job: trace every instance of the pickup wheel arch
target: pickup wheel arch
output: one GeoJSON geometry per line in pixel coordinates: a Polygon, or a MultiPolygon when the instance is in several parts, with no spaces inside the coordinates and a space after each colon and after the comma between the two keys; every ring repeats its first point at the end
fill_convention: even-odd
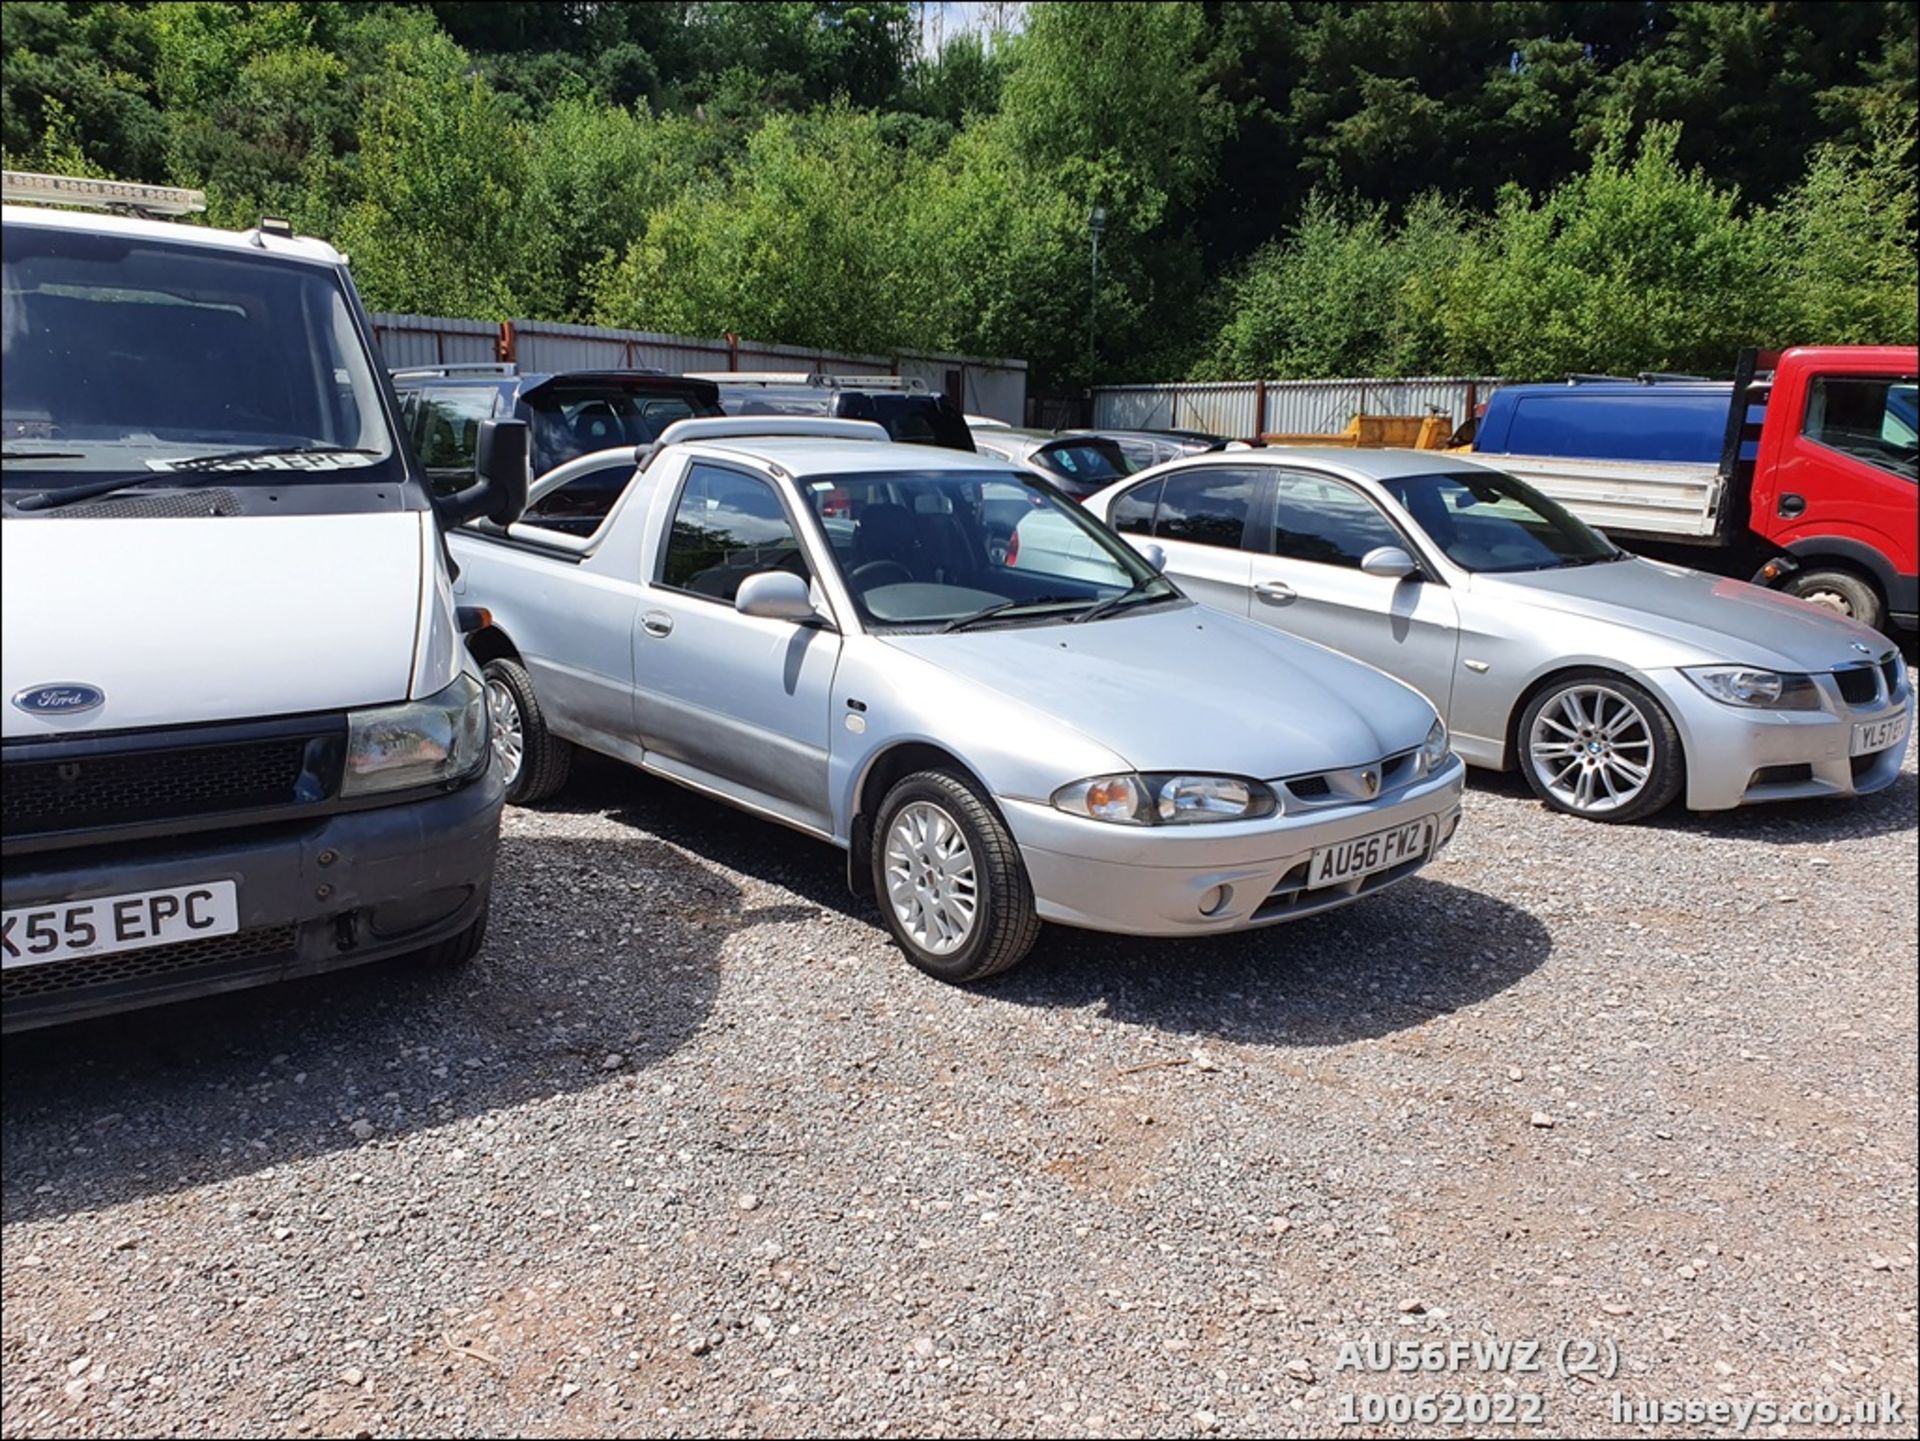
{"type": "Polygon", "coordinates": [[[504,631],[497,626],[489,625],[468,638],[467,643],[470,652],[481,666],[495,660],[520,661],[519,653],[504,631]]]}
{"type": "Polygon", "coordinates": [[[871,757],[855,791],[848,832],[848,886],[855,896],[870,897],[873,893],[870,859],[874,819],[886,795],[899,780],[922,770],[945,770],[968,778],[982,794],[992,794],[971,767],[945,748],[926,742],[898,742],[871,757]]]}

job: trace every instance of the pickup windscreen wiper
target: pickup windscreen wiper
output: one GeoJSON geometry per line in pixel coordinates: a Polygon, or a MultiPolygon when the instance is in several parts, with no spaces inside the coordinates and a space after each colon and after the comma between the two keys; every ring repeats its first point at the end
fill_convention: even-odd
{"type": "Polygon", "coordinates": [[[1045,596],[1034,598],[1016,598],[994,604],[975,612],[952,619],[939,628],[940,633],[960,631],[982,622],[1007,615],[1018,610],[1083,604],[1085,597],[1045,596]]]}
{"type": "Polygon", "coordinates": [[[0,460],[30,460],[73,459],[84,458],[83,453],[73,452],[0,450],[0,460]]]}
{"type": "Polygon", "coordinates": [[[1153,603],[1177,597],[1178,593],[1164,577],[1156,574],[1134,584],[1123,591],[1098,602],[1073,619],[1074,624],[1095,620],[1131,605],[1153,603]],[[1147,595],[1147,588],[1157,582],[1167,586],[1166,594],[1155,596],[1147,595]]]}
{"type": "Polygon", "coordinates": [[[129,477],[123,475],[88,483],[33,492],[12,503],[17,510],[32,511],[57,508],[89,499],[106,496],[122,491],[158,486],[175,488],[164,475],[129,477]]]}

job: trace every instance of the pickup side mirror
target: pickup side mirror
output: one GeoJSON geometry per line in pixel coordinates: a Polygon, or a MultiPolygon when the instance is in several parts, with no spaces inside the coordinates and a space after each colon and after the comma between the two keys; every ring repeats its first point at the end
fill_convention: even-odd
{"type": "Polygon", "coordinates": [[[446,524],[452,527],[482,516],[504,527],[519,519],[528,502],[529,429],[526,422],[515,420],[482,420],[478,427],[474,484],[440,499],[437,507],[446,524]]]}
{"type": "Polygon", "coordinates": [[[735,609],[743,615],[796,622],[809,622],[819,618],[811,599],[807,581],[789,571],[764,571],[748,576],[741,584],[736,594],[735,609]]]}
{"type": "Polygon", "coordinates": [[[1164,572],[1167,562],[1165,550],[1157,544],[1147,544],[1139,548],[1142,556],[1151,567],[1157,572],[1164,572]]]}
{"type": "Polygon", "coordinates": [[[1367,574],[1384,578],[1401,579],[1415,573],[1418,568],[1412,557],[1402,548],[1395,546],[1380,546],[1369,551],[1362,557],[1360,569],[1367,574]]]}

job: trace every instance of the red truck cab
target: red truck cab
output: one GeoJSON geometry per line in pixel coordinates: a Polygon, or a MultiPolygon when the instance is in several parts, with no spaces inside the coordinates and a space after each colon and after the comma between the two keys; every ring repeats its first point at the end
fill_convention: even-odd
{"type": "Polygon", "coordinates": [[[1771,561],[1767,578],[1793,594],[1863,616],[1879,615],[1906,628],[1916,625],[1916,573],[1920,571],[1920,536],[1916,532],[1916,371],[1920,371],[1920,349],[1894,346],[1808,347],[1785,350],[1774,367],[1752,469],[1748,526],[1759,543],[1792,562],[1771,561]]]}

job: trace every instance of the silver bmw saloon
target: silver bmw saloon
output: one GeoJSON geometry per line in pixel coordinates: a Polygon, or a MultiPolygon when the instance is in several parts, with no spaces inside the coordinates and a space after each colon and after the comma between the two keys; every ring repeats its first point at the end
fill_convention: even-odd
{"type": "Polygon", "coordinates": [[[1156,545],[1181,587],[1213,608],[1362,660],[1420,689],[1450,724],[1455,749],[1474,766],[1519,770],[1547,805],[1591,820],[1633,822],[1682,799],[1689,810],[1714,811],[1762,801],[1865,794],[1893,784],[1911,731],[1915,692],[1899,652],[1884,635],[1826,609],[1755,586],[1634,557],[1516,478],[1445,452],[1285,449],[1190,457],[1132,476],[1087,503],[1138,546],[1156,545]]]}

